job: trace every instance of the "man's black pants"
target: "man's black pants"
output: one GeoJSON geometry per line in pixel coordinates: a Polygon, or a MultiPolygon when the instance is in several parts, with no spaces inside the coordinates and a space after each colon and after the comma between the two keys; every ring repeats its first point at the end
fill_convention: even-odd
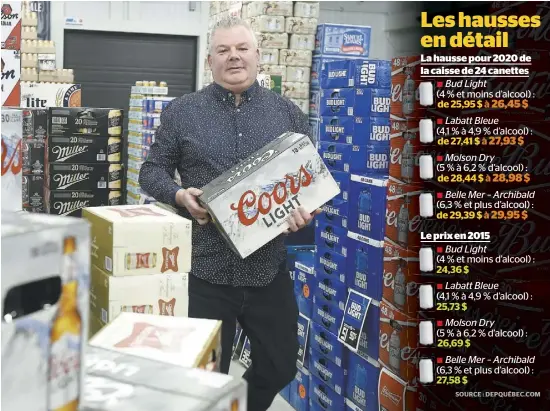
{"type": "Polygon", "coordinates": [[[228,374],[231,361],[232,349],[236,328],[236,320],[238,320],[250,342],[252,364],[243,376],[248,384],[248,411],[266,411],[272,403],[276,395],[294,379],[297,371],[296,364],[298,349],[297,327],[298,309],[293,290],[293,284],[288,272],[282,265],[277,277],[266,287],[236,287],[213,284],[191,275],[189,281],[189,317],[222,320],[222,345],[221,372],[228,374]]]}

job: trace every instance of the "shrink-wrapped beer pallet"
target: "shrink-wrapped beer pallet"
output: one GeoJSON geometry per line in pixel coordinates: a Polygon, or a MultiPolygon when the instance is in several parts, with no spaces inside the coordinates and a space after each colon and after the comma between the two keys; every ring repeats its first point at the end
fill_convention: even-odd
{"type": "Polygon", "coordinates": [[[234,168],[226,172],[202,188],[203,193],[199,198],[203,206],[207,209],[222,235],[237,254],[245,258],[288,229],[288,218],[291,211],[301,206],[308,212],[312,212],[339,194],[340,190],[310,139],[304,135],[290,132],[283,134],[234,168]]]}

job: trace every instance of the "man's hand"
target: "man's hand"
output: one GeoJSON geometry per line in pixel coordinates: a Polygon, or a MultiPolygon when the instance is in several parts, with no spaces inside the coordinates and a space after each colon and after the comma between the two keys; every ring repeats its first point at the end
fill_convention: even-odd
{"type": "Polygon", "coordinates": [[[290,234],[290,232],[296,232],[305,227],[313,220],[314,216],[319,214],[323,211],[321,209],[317,209],[311,214],[306,211],[302,207],[298,207],[298,209],[292,210],[288,217],[287,221],[289,225],[289,229],[284,234],[290,234]]]}
{"type": "Polygon", "coordinates": [[[176,204],[181,207],[185,207],[189,212],[197,221],[200,225],[204,225],[208,223],[210,219],[209,215],[206,209],[202,208],[199,204],[197,197],[201,195],[202,191],[196,188],[191,187],[187,189],[180,189],[176,194],[176,204]]]}

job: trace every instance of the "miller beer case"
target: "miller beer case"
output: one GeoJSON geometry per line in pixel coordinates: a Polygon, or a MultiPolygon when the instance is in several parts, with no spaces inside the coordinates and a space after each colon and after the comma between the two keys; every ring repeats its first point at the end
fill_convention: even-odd
{"type": "Polygon", "coordinates": [[[191,410],[195,411],[247,411],[247,385],[244,379],[198,369],[186,368],[167,364],[96,347],[89,347],[86,358],[87,381],[82,405],[84,410],[121,410],[150,411],[162,404],[162,410],[171,411],[191,410]]]}
{"type": "Polygon", "coordinates": [[[46,163],[95,163],[97,162],[118,163],[122,162],[122,142],[121,138],[115,137],[77,136],[50,136],[47,140],[46,163]]]}
{"type": "Polygon", "coordinates": [[[109,206],[85,208],[81,216],[91,222],[91,230],[94,241],[92,245],[92,263],[96,266],[110,274],[116,276],[174,273],[189,273],[191,268],[191,221],[155,205],[140,205],[109,206]]]}
{"type": "Polygon", "coordinates": [[[53,107],[49,109],[49,136],[65,136],[69,137],[77,135],[101,136],[106,137],[118,137],[122,136],[123,122],[123,110],[110,108],[70,107],[53,107]]]}
{"type": "MultiPolygon", "coordinates": [[[[102,324],[105,325],[114,319],[122,312],[130,312],[171,316],[186,317],[188,310],[188,274],[182,273],[118,277],[112,276],[93,264],[91,272],[91,284],[90,299],[91,315],[101,320],[102,324]]],[[[90,330],[94,334],[98,330],[90,330]]]]}
{"type": "Polygon", "coordinates": [[[340,190],[310,139],[304,135],[290,132],[283,134],[234,168],[226,172],[202,188],[203,193],[198,199],[209,212],[221,233],[235,253],[245,258],[270,241],[284,232],[288,227],[287,218],[291,211],[301,206],[308,212],[312,212],[339,194],[340,190]]]}
{"type": "Polygon", "coordinates": [[[115,351],[120,353],[156,361],[174,366],[205,369],[209,371],[218,371],[221,354],[221,321],[183,317],[161,316],[150,314],[123,312],[109,324],[91,338],[89,344],[94,347],[115,351]]]}
{"type": "Polygon", "coordinates": [[[73,163],[69,164],[59,163],[49,163],[45,170],[46,184],[49,189],[54,190],[97,190],[122,189],[123,169],[121,164],[97,163],[73,163]]]}
{"type": "Polygon", "coordinates": [[[82,209],[89,207],[110,206],[122,205],[123,201],[122,192],[119,190],[97,190],[93,191],[73,190],[51,190],[45,187],[43,190],[43,197],[44,207],[48,214],[62,215],[67,216],[80,217],[82,213],[82,209]]]}
{"type": "Polygon", "coordinates": [[[2,364],[8,372],[2,373],[2,409],[42,411],[71,408],[81,395],[83,368],[79,365],[84,363],[83,352],[87,339],[89,300],[90,240],[88,223],[80,219],[67,218],[29,213],[13,213],[2,211],[1,216],[1,247],[3,275],[1,284],[4,320],[1,325],[2,345],[2,364]]]}
{"type": "Polygon", "coordinates": [[[22,211],[22,205],[22,143],[23,121],[22,111],[17,109],[2,109],[1,118],[1,154],[2,158],[1,173],[1,207],[2,211],[22,211]]]}

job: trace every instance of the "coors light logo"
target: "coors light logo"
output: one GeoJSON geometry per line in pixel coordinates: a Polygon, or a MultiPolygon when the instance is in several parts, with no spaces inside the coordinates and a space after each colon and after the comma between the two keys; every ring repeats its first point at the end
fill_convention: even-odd
{"type": "Polygon", "coordinates": [[[245,226],[250,226],[256,222],[261,215],[262,220],[266,227],[269,227],[286,217],[292,210],[301,205],[298,198],[298,194],[302,187],[306,187],[310,185],[313,180],[313,176],[303,164],[296,175],[287,174],[283,181],[276,183],[271,191],[263,191],[258,195],[252,190],[248,190],[243,193],[237,203],[233,203],[230,207],[232,211],[237,211],[238,218],[240,223],[245,226]],[[273,206],[277,207],[272,213],[273,206]]]}
{"type": "Polygon", "coordinates": [[[266,152],[252,161],[252,162],[234,172],[227,180],[227,182],[232,182],[236,178],[248,173],[254,168],[273,157],[277,152],[276,150],[269,150],[266,152]]]}

